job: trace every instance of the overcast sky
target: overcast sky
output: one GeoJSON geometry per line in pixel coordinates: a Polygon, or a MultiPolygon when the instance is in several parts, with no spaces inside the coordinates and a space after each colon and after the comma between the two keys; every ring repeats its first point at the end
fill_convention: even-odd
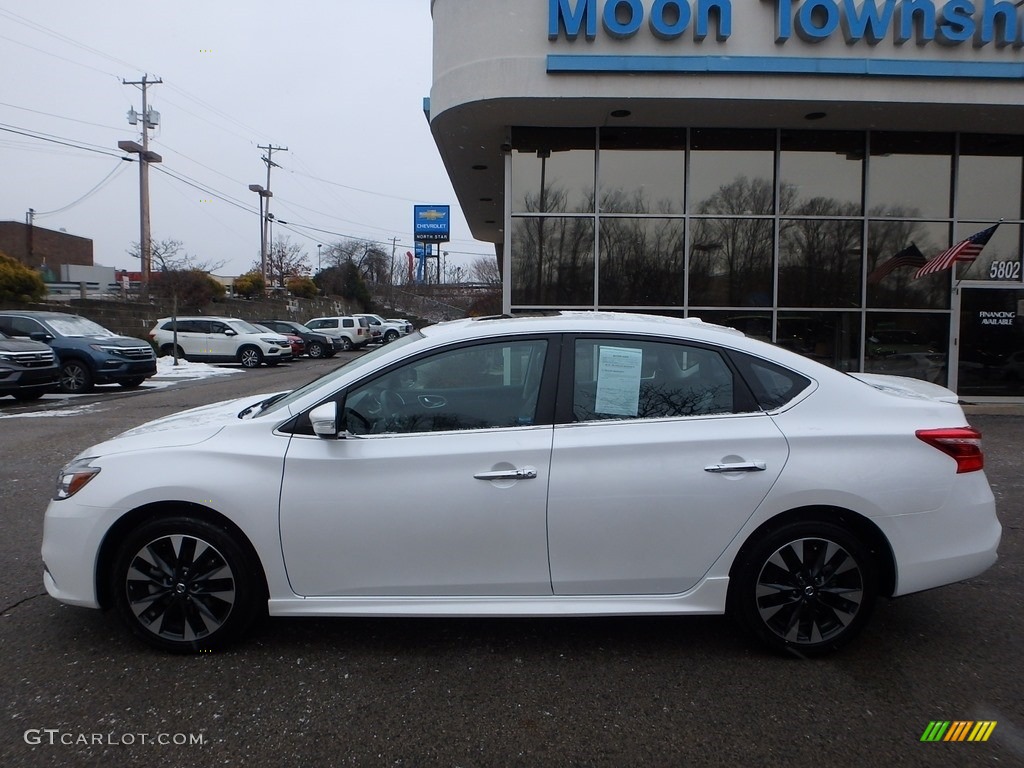
{"type": "Polygon", "coordinates": [[[290,226],[275,225],[274,236],[285,235],[304,247],[315,270],[318,246],[345,237],[378,241],[402,255],[412,247],[412,208],[415,203],[452,205],[452,242],[447,245],[449,264],[495,253],[492,246],[471,239],[421,108],[431,84],[431,24],[428,0],[291,0],[216,0],[132,3],[109,0],[46,0],[36,3],[0,1],[0,210],[0,220],[24,221],[30,207],[39,226],[93,239],[96,264],[138,270],[128,251],[139,239],[139,165],[121,161],[117,141],[141,139],[140,129],[127,123],[128,108],[141,109],[141,89],[121,82],[160,78],[163,82],[148,89],[150,105],[160,112],[160,126],[150,133],[150,148],[164,158],[150,173],[152,238],[181,240],[186,252],[205,262],[224,262],[223,275],[245,273],[259,258],[258,198],[247,185],[267,183],[260,144],[289,148],[273,155],[271,212],[290,226]],[[40,135],[84,148],[74,148],[11,131],[40,135]]]}

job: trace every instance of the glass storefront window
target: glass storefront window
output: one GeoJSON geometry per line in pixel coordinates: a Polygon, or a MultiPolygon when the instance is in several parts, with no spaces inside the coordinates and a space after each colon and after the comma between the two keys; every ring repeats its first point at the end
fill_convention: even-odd
{"type": "Polygon", "coordinates": [[[947,382],[948,348],[950,313],[901,313],[869,312],[867,316],[866,334],[864,348],[865,356],[864,371],[889,374],[921,379],[945,386],[947,382]]]}
{"type": "Polygon", "coordinates": [[[688,209],[691,213],[741,215],[770,214],[774,212],[774,165],[775,131],[755,131],[698,129],[691,132],[689,199],[688,209]]]}
{"type": "Polygon", "coordinates": [[[773,299],[773,275],[774,223],[772,219],[749,219],[716,218],[695,220],[689,249],[690,293],[690,306],[771,306],[773,299]]]}
{"type": "Polygon", "coordinates": [[[869,222],[867,252],[867,298],[869,307],[889,308],[944,309],[950,307],[950,279],[948,270],[919,278],[915,277],[916,272],[927,260],[949,247],[949,225],[945,223],[891,220],[869,222]]]}
{"type": "Polygon", "coordinates": [[[597,133],[595,129],[551,129],[517,128],[512,131],[512,194],[511,207],[513,213],[551,212],[556,213],[594,212],[594,186],[597,133]]]}
{"type": "Polygon", "coordinates": [[[776,344],[838,370],[845,371],[855,371],[859,369],[860,339],[860,312],[779,312],[777,321],[776,344]]]}
{"type": "Polygon", "coordinates": [[[860,215],[862,208],[862,183],[865,140],[864,134],[848,132],[783,131],[781,139],[780,174],[782,193],[779,208],[780,215],[860,215]]]}
{"type": "Polygon", "coordinates": [[[661,219],[605,217],[600,220],[599,241],[600,254],[598,302],[602,306],[681,306],[684,302],[684,221],[680,219],[661,219]]]}
{"type": "Polygon", "coordinates": [[[539,306],[594,306],[594,223],[591,217],[518,217],[513,219],[511,271],[513,304],[539,306]]]}
{"type": "Polygon", "coordinates": [[[953,137],[946,134],[890,133],[874,132],[870,134],[870,155],[868,171],[868,203],[870,215],[874,217],[891,216],[903,218],[945,218],[951,216],[951,176],[953,148],[953,137]]]}
{"type": "MultiPolygon", "coordinates": [[[[997,229],[974,262],[955,264],[957,280],[1012,282],[1024,282],[1022,274],[1022,227],[1017,224],[1010,224],[1003,222],[997,229]]],[[[984,223],[961,223],[957,228],[957,234],[954,242],[958,242],[992,225],[984,223]]]]}
{"type": "Polygon", "coordinates": [[[964,288],[961,301],[958,378],[957,391],[963,395],[985,397],[1024,397],[1024,289],[998,289],[964,288]]]}
{"type": "Polygon", "coordinates": [[[960,137],[960,153],[957,177],[957,193],[956,214],[959,219],[997,220],[1001,218],[1018,219],[1022,217],[1022,185],[1024,181],[1024,138],[1017,136],[983,135],[967,134],[960,137]]]}
{"type": "Polygon", "coordinates": [[[598,160],[599,180],[599,207],[601,213],[666,214],[682,214],[685,176],[686,131],[682,129],[601,129],[598,160]]]}
{"type": "Polygon", "coordinates": [[[861,222],[857,220],[797,219],[780,221],[778,306],[853,308],[861,305],[861,222]]]}

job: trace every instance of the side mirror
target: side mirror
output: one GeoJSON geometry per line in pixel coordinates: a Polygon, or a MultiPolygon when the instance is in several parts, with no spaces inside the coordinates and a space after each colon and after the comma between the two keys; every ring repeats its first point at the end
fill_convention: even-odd
{"type": "Polygon", "coordinates": [[[29,339],[35,341],[45,343],[51,341],[55,338],[48,333],[40,331],[29,333],[29,339]]]}
{"type": "Polygon", "coordinates": [[[318,437],[326,439],[336,439],[338,435],[337,416],[338,414],[336,402],[331,401],[316,407],[309,412],[309,419],[314,432],[318,437]]]}
{"type": "Polygon", "coordinates": [[[229,337],[236,336],[237,332],[230,328],[228,328],[223,331],[224,335],[229,337]]]}

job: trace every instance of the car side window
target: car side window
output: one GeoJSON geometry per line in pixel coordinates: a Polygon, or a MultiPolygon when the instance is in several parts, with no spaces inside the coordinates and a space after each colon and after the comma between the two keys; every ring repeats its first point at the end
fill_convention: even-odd
{"type": "Polygon", "coordinates": [[[771,362],[744,354],[735,354],[734,358],[743,376],[754,395],[760,408],[767,411],[777,409],[790,402],[811,385],[811,380],[802,375],[771,362]]]}
{"type": "Polygon", "coordinates": [[[355,326],[355,321],[351,319],[347,318],[342,320],[342,327],[351,328],[355,326]]]}
{"type": "Polygon", "coordinates": [[[651,341],[582,338],[576,340],[575,348],[572,413],[574,422],[675,417],[730,413],[735,411],[735,384],[733,372],[718,351],[689,345],[651,341]]]}
{"type": "Polygon", "coordinates": [[[7,331],[11,336],[28,338],[33,333],[46,333],[46,329],[34,319],[14,316],[10,318],[10,330],[7,331]]]}
{"type": "Polygon", "coordinates": [[[527,426],[535,424],[544,362],[547,356],[547,340],[539,339],[480,344],[438,353],[401,366],[372,381],[359,386],[347,394],[344,411],[346,428],[354,434],[416,433],[455,430],[467,430],[527,426]]]}

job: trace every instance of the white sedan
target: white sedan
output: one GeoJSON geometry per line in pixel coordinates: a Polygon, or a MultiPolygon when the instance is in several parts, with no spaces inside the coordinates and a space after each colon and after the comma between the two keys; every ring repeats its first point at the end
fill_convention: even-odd
{"type": "Polygon", "coordinates": [[[427,327],[355,360],[294,392],[203,407],[140,426],[82,453],[63,469],[46,515],[42,550],[46,590],[63,603],[90,607],[113,606],[138,637],[168,651],[207,651],[237,637],[261,614],[281,616],[510,616],[732,613],[750,633],[773,648],[808,655],[836,649],[861,631],[878,596],[899,596],[977,576],[994,563],[1001,533],[977,432],[969,426],[953,392],[933,384],[894,376],[848,375],[720,326],[661,317],[581,312],[547,316],[464,320],[427,327]]]}

